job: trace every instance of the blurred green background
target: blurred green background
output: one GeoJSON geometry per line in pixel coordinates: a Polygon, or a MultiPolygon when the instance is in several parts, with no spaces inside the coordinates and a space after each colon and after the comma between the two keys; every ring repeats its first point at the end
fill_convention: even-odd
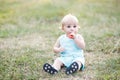
{"type": "Polygon", "coordinates": [[[56,80],[54,79],[61,80],[115,80],[119,80],[120,78],[120,4],[119,6],[120,1],[118,0],[0,0],[0,80],[56,80]],[[59,54],[55,55],[52,50],[52,47],[59,36],[64,33],[63,31],[58,28],[61,26],[60,22],[64,15],[68,14],[69,13],[70,13],[74,15],[78,18],[80,27],[79,33],[82,34],[85,40],[86,44],[85,53],[86,63],[86,67],[84,71],[69,76],[65,75],[64,70],[62,70],[56,75],[52,76],[46,73],[42,70],[42,65],[47,62],[51,63],[52,64],[54,59],[59,56],[59,54]]]}

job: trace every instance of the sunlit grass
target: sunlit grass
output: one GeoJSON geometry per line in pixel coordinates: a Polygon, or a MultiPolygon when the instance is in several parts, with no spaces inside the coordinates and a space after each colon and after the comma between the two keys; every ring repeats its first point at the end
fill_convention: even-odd
{"type": "Polygon", "coordinates": [[[120,58],[114,58],[116,59],[111,59],[107,60],[105,65],[103,66],[98,66],[98,71],[99,75],[98,73],[98,79],[105,80],[111,80],[109,79],[115,80],[119,80],[120,78],[120,74],[119,76],[120,72],[120,67],[119,69],[120,63],[120,58]],[[104,71],[105,70],[107,71],[104,71]]]}
{"type": "Polygon", "coordinates": [[[117,0],[83,0],[76,0],[78,1],[71,0],[67,1],[63,0],[58,1],[56,0],[38,0],[40,1],[32,0],[2,0],[0,3],[0,57],[0,79],[3,80],[19,80],[17,79],[26,80],[30,79],[45,80],[67,80],[65,79],[71,80],[75,80],[80,79],[85,80],[93,80],[97,79],[108,80],[112,78],[113,79],[119,79],[120,70],[119,65],[120,42],[120,10],[119,12],[120,7],[117,2],[117,0]],[[52,50],[52,46],[53,46],[56,40],[63,32],[63,31],[59,29],[60,25],[60,22],[63,16],[68,13],[72,13],[76,15],[78,18],[80,23],[81,29],[80,27],[79,33],[81,33],[85,39],[86,44],[85,53],[86,63],[86,67],[84,71],[83,72],[79,72],[73,75],[68,76],[64,74],[64,69],[59,73],[56,75],[52,76],[46,73],[42,70],[42,65],[47,62],[52,63],[53,63],[54,58],[56,58],[59,54],[55,55],[52,50]],[[112,72],[115,71],[114,73],[112,72]]]}

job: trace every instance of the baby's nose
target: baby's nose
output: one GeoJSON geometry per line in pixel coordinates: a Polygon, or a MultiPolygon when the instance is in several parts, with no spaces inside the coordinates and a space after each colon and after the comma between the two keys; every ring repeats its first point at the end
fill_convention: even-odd
{"type": "Polygon", "coordinates": [[[74,28],[69,29],[72,31],[74,31],[74,28]]]}

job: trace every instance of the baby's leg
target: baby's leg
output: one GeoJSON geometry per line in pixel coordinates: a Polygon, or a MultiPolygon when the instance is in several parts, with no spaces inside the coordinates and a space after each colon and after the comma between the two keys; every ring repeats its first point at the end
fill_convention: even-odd
{"type": "Polygon", "coordinates": [[[62,65],[63,67],[63,64],[59,59],[58,57],[54,62],[52,66],[54,66],[52,67],[59,71],[61,68],[62,65]]]}
{"type": "Polygon", "coordinates": [[[74,62],[67,68],[65,73],[68,75],[76,72],[77,70],[78,72],[79,66],[77,62],[74,62]]]}
{"type": "Polygon", "coordinates": [[[81,66],[81,62],[77,60],[73,62],[66,70],[66,74],[68,75],[76,72],[76,71],[80,70],[81,66]]]}
{"type": "Polygon", "coordinates": [[[44,71],[51,74],[56,74],[61,68],[61,67],[63,64],[59,59],[58,57],[54,62],[52,66],[48,63],[44,64],[43,67],[44,71]]]}
{"type": "Polygon", "coordinates": [[[81,61],[77,60],[74,62],[77,62],[78,66],[78,70],[80,70],[82,66],[82,65],[81,61]]]}
{"type": "Polygon", "coordinates": [[[43,70],[48,73],[52,74],[56,74],[58,71],[52,67],[49,63],[45,63],[43,66],[43,70]]]}

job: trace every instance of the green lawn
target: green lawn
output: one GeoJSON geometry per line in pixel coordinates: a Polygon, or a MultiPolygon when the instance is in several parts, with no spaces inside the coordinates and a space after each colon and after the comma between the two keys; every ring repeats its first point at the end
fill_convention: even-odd
{"type": "Polygon", "coordinates": [[[64,0],[9,0],[0,0],[0,80],[56,80],[111,80],[119,80],[120,78],[120,4],[119,6],[120,1],[118,0],[68,0],[70,1],[64,0]],[[64,69],[63,69],[57,74],[53,76],[46,73],[42,70],[42,67],[44,63],[48,62],[52,64],[54,59],[60,55],[58,54],[53,53],[52,48],[57,38],[62,34],[64,33],[58,28],[62,25],[60,25],[60,22],[64,15],[69,14],[67,13],[72,13],[78,17],[81,28],[80,27],[79,33],[82,34],[85,39],[86,45],[85,52],[86,66],[84,71],[83,72],[79,72],[69,76],[64,73],[64,69]]]}

